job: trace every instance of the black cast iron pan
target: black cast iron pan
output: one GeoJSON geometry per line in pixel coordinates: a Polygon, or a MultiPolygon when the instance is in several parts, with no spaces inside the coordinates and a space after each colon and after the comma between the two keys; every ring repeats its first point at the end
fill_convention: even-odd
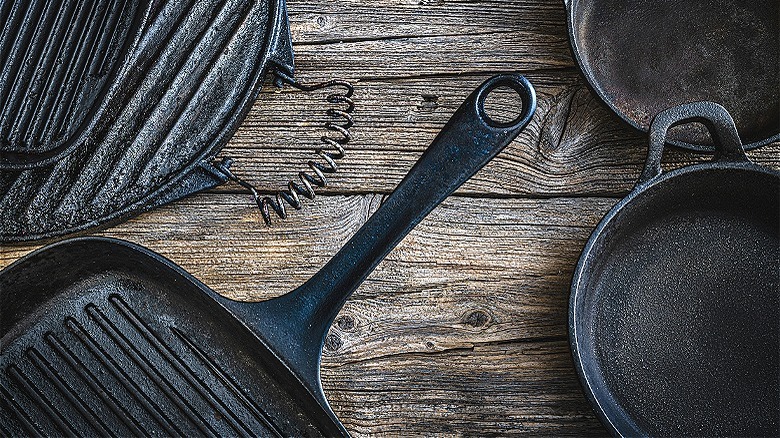
{"type": "MultiPolygon", "coordinates": [[[[780,3],[775,0],[696,0],[688,1],[666,0],[565,0],[568,16],[569,34],[574,55],[591,87],[617,114],[637,129],[647,132],[653,117],[662,110],[677,105],[697,101],[713,101],[721,103],[733,117],[747,150],[780,139],[780,3]]],[[[688,125],[674,130],[668,137],[669,144],[695,150],[713,150],[704,128],[688,125]]]]}
{"type": "Polygon", "coordinates": [[[265,75],[270,72],[289,81],[293,74],[293,56],[285,0],[8,0],[0,3],[0,225],[0,242],[47,238],[118,221],[148,209],[225,182],[230,177],[226,170],[212,164],[215,156],[237,128],[255,100],[265,75]]]}
{"type": "Polygon", "coordinates": [[[777,436],[780,431],[780,173],[751,163],[746,157],[733,122],[724,108],[711,102],[685,104],[663,112],[654,119],[651,129],[648,161],[635,189],[609,212],[594,231],[583,252],[573,278],[569,312],[570,345],[584,391],[604,424],[616,436],[777,436]],[[660,163],[667,132],[671,126],[696,121],[707,126],[716,142],[717,154],[713,161],[662,173],[660,163]]]}
{"type": "Polygon", "coordinates": [[[320,355],[327,329],[348,297],[393,247],[431,210],[499,152],[526,126],[535,110],[534,89],[521,75],[502,75],[486,81],[464,103],[390,197],[326,266],[298,289],[273,300],[256,303],[240,303],[223,298],[163,257],[131,243],[105,238],[83,238],[64,241],[31,254],[0,272],[0,346],[0,432],[9,435],[242,435],[287,436],[343,435],[347,433],[327,404],[319,378],[320,355]],[[483,112],[485,96],[498,86],[512,87],[521,97],[523,110],[514,122],[503,124],[494,122],[483,112]]]}

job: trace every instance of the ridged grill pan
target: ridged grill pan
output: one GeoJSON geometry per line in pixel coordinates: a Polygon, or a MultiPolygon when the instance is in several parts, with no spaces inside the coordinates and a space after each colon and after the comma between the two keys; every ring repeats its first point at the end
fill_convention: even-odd
{"type": "Polygon", "coordinates": [[[319,376],[320,355],[328,329],[346,300],[390,250],[437,205],[508,145],[528,123],[536,108],[533,87],[520,75],[501,75],[488,80],[469,96],[402,182],[356,234],[318,273],[297,289],[278,298],[258,303],[240,303],[223,298],[163,257],[127,242],[103,238],[70,239],[32,253],[0,272],[0,431],[9,435],[115,435],[334,436],[347,434],[325,399],[319,376]],[[484,114],[485,96],[500,85],[514,88],[522,100],[523,110],[513,122],[497,123],[484,114]]]}
{"type": "Polygon", "coordinates": [[[0,4],[0,151],[0,241],[32,240],[70,233],[114,221],[226,181],[228,175],[211,165],[214,157],[239,125],[260,90],[261,80],[271,67],[292,76],[292,50],[284,0],[116,0],[100,2],[81,0],[8,0],[0,4]]]}

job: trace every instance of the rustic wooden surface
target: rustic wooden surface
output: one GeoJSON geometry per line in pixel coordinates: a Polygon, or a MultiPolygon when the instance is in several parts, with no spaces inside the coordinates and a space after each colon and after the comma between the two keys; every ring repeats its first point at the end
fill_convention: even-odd
{"type": "MultiPolygon", "coordinates": [[[[131,240],[164,254],[221,294],[244,301],[270,298],[291,289],[313,274],[357,229],[399,181],[468,93],[494,72],[518,71],[528,75],[538,91],[539,108],[530,126],[506,150],[437,209],[398,246],[348,302],[330,333],[323,360],[323,383],[334,410],[353,435],[469,435],[530,433],[545,435],[605,435],[580,389],[568,349],[566,326],[569,283],[577,258],[593,227],[618,199],[631,189],[646,154],[645,140],[608,111],[585,85],[570,54],[562,0],[507,0],[452,2],[448,0],[292,0],[288,2],[299,79],[309,82],[341,76],[356,83],[356,136],[329,187],[286,221],[276,220],[271,228],[264,227],[249,198],[235,185],[228,185],[140,216],[124,224],[96,233],[131,240]]],[[[269,89],[262,93],[250,115],[223,152],[236,158],[235,170],[270,194],[312,159],[313,134],[319,125],[322,95],[269,89]]],[[[0,268],[40,246],[36,244],[4,245],[0,250],[0,268]]],[[[780,143],[748,154],[758,163],[780,168],[780,143]]],[[[666,169],[706,159],[683,151],[667,152],[666,169]]]]}

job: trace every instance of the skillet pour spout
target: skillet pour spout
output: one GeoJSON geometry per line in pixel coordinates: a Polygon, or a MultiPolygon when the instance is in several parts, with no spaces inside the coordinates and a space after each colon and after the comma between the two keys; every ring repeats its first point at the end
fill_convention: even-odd
{"type": "Polygon", "coordinates": [[[569,337],[575,366],[588,399],[605,426],[616,436],[776,436],[780,435],[780,205],[780,172],[757,165],[748,160],[731,116],[721,105],[710,102],[697,102],[674,107],[657,114],[651,126],[648,159],[635,189],[605,216],[585,246],[573,278],[569,310],[569,337]],[[662,173],[661,157],[670,127],[691,122],[701,122],[710,132],[717,150],[714,160],[662,173]]]}
{"type": "Polygon", "coordinates": [[[392,194],[336,256],[306,283],[286,295],[261,303],[242,303],[223,298],[167,259],[137,245],[113,239],[87,238],[66,240],[30,254],[0,272],[0,434],[11,435],[334,436],[349,435],[325,400],[319,373],[320,357],[326,332],[345,301],[375,267],[428,213],[509,144],[530,121],[536,106],[534,90],[528,81],[520,75],[500,75],[486,81],[469,96],[392,194]],[[500,86],[513,88],[522,100],[522,111],[513,122],[497,123],[485,114],[484,101],[489,92],[500,86]]]}

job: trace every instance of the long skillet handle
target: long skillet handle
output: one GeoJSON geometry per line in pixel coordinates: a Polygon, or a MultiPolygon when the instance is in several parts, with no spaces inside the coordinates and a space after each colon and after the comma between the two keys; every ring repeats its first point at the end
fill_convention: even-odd
{"type": "Polygon", "coordinates": [[[530,121],[536,106],[535,93],[531,85],[522,75],[507,74],[491,78],[474,91],[460,107],[395,190],[344,247],[315,275],[300,287],[281,297],[262,303],[256,303],[252,311],[240,311],[241,315],[304,381],[315,375],[316,380],[307,382],[314,391],[319,389],[319,365],[322,346],[329,327],[347,299],[378,264],[423,218],[511,142],[530,121]],[[484,109],[485,99],[490,92],[501,86],[513,88],[522,100],[522,113],[510,123],[499,123],[489,118],[484,109]]]}
{"type": "Polygon", "coordinates": [[[420,222],[438,205],[508,145],[529,122],[535,110],[535,94],[531,85],[524,77],[517,75],[502,75],[491,78],[474,91],[460,107],[394,191],[364,225],[324,268],[294,292],[310,308],[309,325],[324,335],[347,299],[386,255],[420,222]],[[512,87],[522,100],[522,111],[515,120],[505,124],[496,123],[486,115],[484,107],[485,98],[493,90],[501,86],[512,87]]]}

